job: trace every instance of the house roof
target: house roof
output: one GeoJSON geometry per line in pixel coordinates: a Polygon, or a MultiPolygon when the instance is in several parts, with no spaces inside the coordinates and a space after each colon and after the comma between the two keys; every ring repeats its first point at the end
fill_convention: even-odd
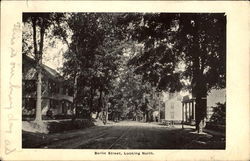
{"type": "Polygon", "coordinates": [[[55,70],[43,64],[42,65],[43,69],[45,70],[47,74],[49,74],[54,77],[59,78],[63,77],[55,70]]]}
{"type": "MultiPolygon", "coordinates": [[[[41,64],[42,68],[43,75],[45,75],[50,78],[56,81],[62,81],[64,80],[62,76],[55,70],[43,64],[42,65],[41,64]]],[[[22,59],[23,57],[23,64],[25,65],[27,64],[33,66],[34,68],[36,67],[36,63],[34,59],[28,56],[23,54],[22,59]]]]}

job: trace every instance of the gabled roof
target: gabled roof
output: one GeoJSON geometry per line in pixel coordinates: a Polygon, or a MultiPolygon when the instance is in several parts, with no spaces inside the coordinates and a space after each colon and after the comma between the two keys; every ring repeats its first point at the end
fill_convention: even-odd
{"type": "MultiPolygon", "coordinates": [[[[63,77],[55,70],[43,64],[41,65],[42,67],[42,74],[56,81],[64,81],[63,77]]],[[[23,54],[22,57],[23,65],[27,65],[26,64],[33,66],[34,68],[36,67],[36,63],[34,59],[28,56],[23,54]]]]}

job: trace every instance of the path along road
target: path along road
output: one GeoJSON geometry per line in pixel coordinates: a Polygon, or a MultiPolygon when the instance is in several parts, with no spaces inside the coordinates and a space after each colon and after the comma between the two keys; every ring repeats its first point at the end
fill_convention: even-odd
{"type": "Polygon", "coordinates": [[[225,146],[225,138],[220,136],[216,136],[208,134],[197,134],[191,131],[194,130],[189,128],[183,129],[179,127],[168,127],[154,123],[147,123],[128,121],[122,121],[122,122],[100,126],[95,126],[90,128],[78,130],[70,131],[62,133],[52,134],[47,134],[23,133],[23,148],[50,148],[63,149],[223,149],[225,146]]]}

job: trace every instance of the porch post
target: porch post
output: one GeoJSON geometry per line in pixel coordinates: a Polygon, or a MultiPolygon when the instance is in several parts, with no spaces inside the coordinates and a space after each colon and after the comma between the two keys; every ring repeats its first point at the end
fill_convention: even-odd
{"type": "Polygon", "coordinates": [[[196,120],[196,113],[195,115],[196,111],[195,113],[196,109],[196,103],[194,99],[193,101],[194,113],[194,120],[196,120]]]}
{"type": "Polygon", "coordinates": [[[187,103],[189,104],[189,121],[191,124],[191,118],[192,120],[191,116],[192,114],[191,107],[191,102],[187,103]]]}
{"type": "Polygon", "coordinates": [[[185,105],[186,111],[186,122],[188,122],[188,110],[187,103],[185,103],[186,107],[185,105]]]}
{"type": "Polygon", "coordinates": [[[184,129],[184,103],[182,101],[182,129],[184,129]]]}
{"type": "Polygon", "coordinates": [[[183,120],[185,123],[186,117],[185,104],[185,103],[184,101],[183,106],[183,120]]]}

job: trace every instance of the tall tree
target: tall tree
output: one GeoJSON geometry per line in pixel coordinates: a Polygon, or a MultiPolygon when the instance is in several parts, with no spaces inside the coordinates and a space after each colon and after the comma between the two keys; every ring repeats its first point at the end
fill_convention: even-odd
{"type": "MultiPolygon", "coordinates": [[[[41,94],[42,80],[42,67],[41,69],[42,62],[42,58],[44,47],[44,38],[46,33],[52,24],[58,23],[64,15],[61,13],[55,14],[57,13],[23,13],[23,23],[29,23],[32,27],[32,31],[33,42],[32,40],[33,46],[33,50],[34,54],[33,55],[35,59],[36,63],[37,79],[37,83],[36,98],[37,96],[36,103],[36,110],[35,121],[40,122],[42,119],[41,94]]],[[[26,43],[28,42],[25,42],[25,38],[28,39],[28,37],[23,37],[23,46],[24,54],[27,54],[26,48],[30,49],[31,46],[26,43]]],[[[56,35],[57,34],[53,35],[56,36],[56,35]]]]}
{"type": "Polygon", "coordinates": [[[120,42],[115,38],[117,30],[113,25],[115,24],[115,18],[112,14],[100,13],[72,13],[69,18],[68,23],[70,29],[72,33],[72,41],[69,45],[69,52],[66,53],[65,56],[66,61],[62,70],[65,76],[74,81],[74,87],[75,91],[74,100],[74,108],[77,108],[77,104],[86,104],[89,106],[89,110],[93,112],[96,111],[100,111],[100,107],[102,106],[105,95],[107,95],[110,88],[112,80],[116,78],[117,72],[117,67],[119,66],[120,60],[119,56],[122,52],[122,47],[120,47],[120,42]],[[99,95],[99,105],[97,108],[94,104],[94,100],[96,95],[99,95]]]}
{"type": "Polygon", "coordinates": [[[145,44],[142,52],[136,55],[131,59],[130,64],[136,67],[136,73],[143,75],[143,79],[152,83],[159,89],[169,91],[171,92],[178,91],[188,86],[192,91],[193,96],[196,97],[196,128],[198,132],[202,131],[204,119],[206,115],[206,97],[210,89],[215,88],[225,88],[226,68],[226,19],[225,15],[220,13],[208,14],[204,13],[200,14],[192,14],[146,13],[138,13],[136,14],[125,14],[121,17],[120,22],[127,30],[131,34],[131,38],[138,43],[145,44]],[[185,83],[187,82],[191,82],[191,84],[185,83]]]}
{"type": "Polygon", "coordinates": [[[225,88],[226,84],[226,18],[224,14],[197,14],[193,16],[191,15],[180,15],[180,28],[177,35],[183,37],[180,42],[180,46],[176,45],[176,48],[183,52],[185,58],[184,60],[186,64],[188,64],[184,73],[185,76],[191,77],[192,83],[192,93],[196,100],[196,128],[198,132],[202,132],[202,129],[205,125],[206,110],[207,108],[206,98],[209,91],[213,88],[225,88]]]}

